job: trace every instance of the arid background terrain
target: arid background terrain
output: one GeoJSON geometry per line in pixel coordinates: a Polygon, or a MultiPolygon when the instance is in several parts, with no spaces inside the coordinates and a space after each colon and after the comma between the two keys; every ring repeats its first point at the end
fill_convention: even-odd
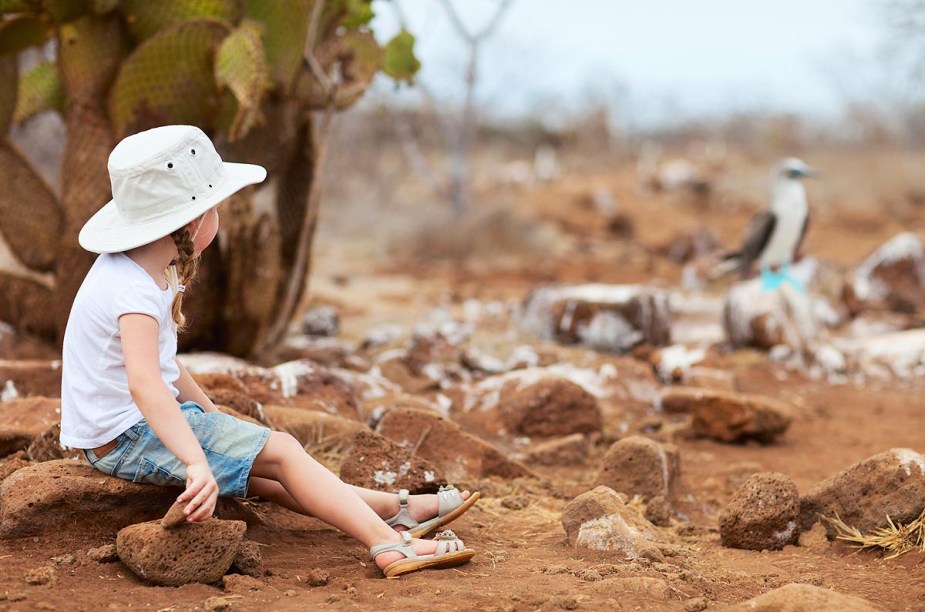
{"type": "MultiPolygon", "coordinates": [[[[460,609],[515,610],[558,609],[693,610],[725,608],[794,582],[858,597],[884,610],[925,610],[925,553],[913,551],[897,558],[828,540],[818,525],[781,550],[743,550],[722,546],[718,517],[749,475],[779,471],[790,478],[801,493],[854,464],[893,448],[925,449],[921,378],[855,372],[834,378],[771,359],[765,350],[729,348],[722,337],[718,305],[730,282],[692,287],[685,277],[691,231],[707,237],[706,256],[736,246],[751,215],[767,203],[767,170],[779,157],[796,154],[824,172],[824,178],[807,186],[814,218],[803,250],[837,276],[850,272],[885,241],[904,231],[925,237],[925,179],[922,154],[896,146],[840,147],[788,142],[751,147],[728,146],[714,159],[697,158],[704,142],[693,137],[666,149],[662,159],[690,159],[703,180],[692,188],[654,189],[640,173],[640,147],[595,141],[593,128],[557,145],[557,173],[540,180],[533,170],[534,141],[487,134],[477,150],[472,211],[458,220],[410,169],[395,139],[375,130],[375,110],[340,117],[335,128],[305,312],[336,313],[339,324],[326,339],[304,335],[298,324],[281,362],[303,357],[339,371],[348,391],[338,396],[369,424],[374,410],[417,403],[440,408],[466,430],[497,446],[507,459],[526,461],[530,475],[466,473],[451,481],[483,494],[479,504],[451,526],[478,555],[465,567],[384,580],[358,544],[323,524],[257,501],[246,502],[252,516],[247,538],[260,544],[263,572],[254,584],[147,586],[121,562],[101,563],[88,559],[87,550],[114,542],[118,525],[86,499],[48,509],[35,521],[55,526],[54,511],[75,520],[31,537],[0,540],[0,609],[460,609]],[[640,347],[625,356],[542,339],[522,324],[524,302],[538,288],[585,283],[640,284],[672,292],[674,308],[697,303],[713,304],[672,331],[691,349],[703,349],[699,376],[687,383],[773,398],[789,405],[793,419],[784,433],[770,441],[723,442],[694,434],[688,415],[665,412],[658,397],[685,378],[684,372],[659,372],[657,347],[640,347]],[[564,506],[594,486],[606,452],[616,441],[635,435],[677,446],[680,466],[657,533],[658,555],[641,556],[569,545],[562,520],[564,506]],[[544,437],[486,432],[465,408],[479,383],[503,375],[478,366],[476,354],[516,371],[526,365],[562,373],[593,391],[602,422],[580,436],[579,456],[540,461],[530,454],[544,437]],[[385,397],[370,398],[369,383],[352,380],[343,372],[361,372],[389,387],[385,397]],[[53,568],[51,580],[28,578],[44,567],[53,568]],[[511,356],[525,348],[535,359],[520,363],[511,356]]],[[[354,455],[353,435],[315,425],[305,447],[336,470],[354,455]]],[[[16,371],[16,361],[55,359],[56,350],[7,333],[2,342],[5,372],[16,371]]],[[[19,384],[17,394],[56,395],[45,366],[43,375],[19,384]]],[[[311,406],[313,390],[300,388],[278,400],[311,406]]],[[[568,428],[561,415],[542,411],[542,399],[531,405],[559,429],[568,428]]],[[[916,313],[905,314],[899,328],[915,327],[916,313]]],[[[453,461],[434,460],[444,472],[454,473],[453,461]]],[[[195,360],[204,372],[215,356],[195,360]]],[[[244,394],[273,393],[248,387],[244,394]]],[[[630,501],[643,512],[646,501],[630,501]]]]}

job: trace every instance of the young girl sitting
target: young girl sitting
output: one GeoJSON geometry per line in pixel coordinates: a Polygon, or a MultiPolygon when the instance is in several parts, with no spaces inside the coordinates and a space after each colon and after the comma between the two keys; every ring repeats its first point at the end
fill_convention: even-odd
{"type": "Polygon", "coordinates": [[[185,325],[181,309],[185,286],[194,278],[199,254],[212,243],[219,227],[217,204],[242,188],[264,181],[267,172],[261,166],[223,162],[202,130],[189,126],[164,126],[127,137],[114,148],[108,162],[113,198],[85,224],[78,239],[82,247],[99,254],[76,296],[64,336],[63,359],[61,443],[82,450],[95,469],[131,481],[186,487],[179,497],[188,521],[208,521],[220,496],[259,495],[294,511],[320,518],[362,542],[387,577],[430,567],[449,567],[468,562],[474,554],[448,529],[434,540],[416,539],[455,519],[475,503],[479,493],[469,495],[449,486],[435,495],[390,494],[348,485],[309,456],[293,436],[261,427],[219,412],[176,356],[177,330],[185,325]]]}

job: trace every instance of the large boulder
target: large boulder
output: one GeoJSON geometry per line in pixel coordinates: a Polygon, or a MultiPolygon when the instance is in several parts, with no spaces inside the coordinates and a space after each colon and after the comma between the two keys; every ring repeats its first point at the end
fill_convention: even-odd
{"type": "Polygon", "coordinates": [[[671,338],[671,316],[667,292],[657,288],[638,285],[612,285],[591,284],[585,285],[535,289],[526,299],[521,319],[522,326],[533,334],[565,343],[581,343],[595,348],[617,352],[626,352],[642,342],[657,346],[669,345],[671,338]]]}
{"type": "Polygon", "coordinates": [[[180,491],[176,488],[135,483],[106,475],[91,467],[71,460],[57,460],[32,465],[17,471],[5,479],[0,486],[0,538],[14,538],[38,535],[48,532],[60,532],[61,526],[93,532],[114,532],[123,526],[163,515],[174,501],[180,491]]]}
{"type": "Polygon", "coordinates": [[[0,402],[0,457],[28,448],[32,441],[50,427],[60,421],[60,399],[43,397],[35,397],[21,398],[0,402]]]}
{"type": "Polygon", "coordinates": [[[116,542],[117,551],[120,558],[134,573],[147,582],[163,586],[179,586],[191,583],[217,584],[229,569],[239,552],[247,527],[243,521],[226,521],[213,519],[200,523],[186,523],[171,529],[165,529],[158,520],[128,526],[119,531],[116,542]]]}
{"type": "Polygon", "coordinates": [[[793,583],[770,591],[752,599],[723,608],[723,612],[878,612],[885,609],[863,599],[839,593],[828,589],[806,584],[793,583]]]}
{"type": "Polygon", "coordinates": [[[675,483],[680,474],[680,455],[677,447],[671,444],[662,444],[643,436],[631,436],[613,443],[605,455],[594,484],[602,485],[629,496],[639,495],[645,499],[650,499],[659,496],[669,500],[674,493],[675,483]]]}
{"type": "Polygon", "coordinates": [[[61,360],[29,360],[0,360],[0,398],[5,400],[20,397],[40,396],[57,397],[61,395],[61,360]]]}
{"type": "Polygon", "coordinates": [[[564,507],[561,520],[570,546],[605,551],[614,551],[626,559],[646,558],[651,560],[664,561],[663,556],[656,544],[659,539],[659,530],[645,519],[637,508],[627,505],[622,497],[616,492],[606,486],[600,486],[575,498],[564,507]]]}
{"type": "MultiPolygon", "coordinates": [[[[803,530],[807,530],[821,517],[833,518],[837,515],[844,523],[865,533],[874,529],[887,526],[887,517],[896,522],[908,523],[917,518],[925,508],[925,457],[911,449],[895,448],[871,457],[848,468],[815,485],[802,497],[800,511],[803,530]]],[[[837,533],[827,521],[823,521],[829,537],[833,538],[837,533]]]]}
{"type": "Polygon", "coordinates": [[[181,356],[181,361],[198,380],[203,381],[203,375],[228,375],[240,381],[242,387],[216,376],[203,386],[209,389],[223,388],[241,392],[261,404],[289,405],[312,409],[347,418],[358,419],[357,400],[352,386],[333,370],[304,359],[284,363],[271,368],[257,367],[226,356],[207,354],[189,354],[181,356]]]}
{"type": "Polygon", "coordinates": [[[903,232],[882,245],[861,264],[846,280],[844,288],[845,301],[852,313],[859,313],[866,310],[884,310],[908,313],[916,313],[925,310],[925,248],[917,235],[911,232],[903,232]]]}
{"type": "Polygon", "coordinates": [[[769,350],[772,346],[783,345],[799,350],[811,343],[817,336],[822,325],[813,307],[813,298],[785,283],[778,290],[768,291],[762,288],[760,278],[737,284],[729,290],[724,300],[722,319],[727,342],[734,348],[749,346],[769,350]]]}
{"type": "Polygon", "coordinates": [[[789,544],[796,544],[800,535],[800,499],[796,486],[788,476],[780,473],[767,472],[753,475],[737,490],[730,502],[720,515],[719,524],[722,544],[727,547],[754,550],[778,550],[789,544]]]}
{"type": "Polygon", "coordinates": [[[295,406],[265,405],[262,410],[265,416],[267,424],[273,429],[291,434],[305,446],[317,449],[342,448],[347,446],[357,432],[369,429],[361,422],[318,411],[295,406]]]}
{"type": "Polygon", "coordinates": [[[426,411],[411,409],[392,409],[385,413],[375,431],[405,448],[416,449],[415,453],[432,462],[442,470],[444,476],[451,482],[456,483],[463,479],[471,479],[494,475],[504,478],[512,478],[524,476],[536,476],[526,466],[509,458],[506,453],[479,438],[465,432],[455,423],[426,411]]]}
{"type": "Polygon", "coordinates": [[[661,406],[667,412],[692,414],[692,430],[695,434],[725,442],[737,442],[752,439],[762,442],[772,442],[786,431],[792,419],[793,408],[784,402],[763,396],[697,388],[669,387],[664,390],[661,396],[661,406]]]}
{"type": "Polygon", "coordinates": [[[555,437],[578,433],[601,432],[603,418],[596,397],[579,385],[563,376],[552,373],[542,368],[524,369],[489,378],[472,387],[461,410],[454,411],[454,418],[469,429],[497,436],[555,437]]]}
{"type": "Polygon", "coordinates": [[[431,462],[413,453],[414,449],[400,446],[396,443],[370,431],[360,431],[355,434],[353,445],[341,465],[340,476],[343,481],[355,485],[376,490],[389,491],[408,489],[412,494],[425,493],[436,493],[440,486],[448,484],[440,470],[431,462]]]}

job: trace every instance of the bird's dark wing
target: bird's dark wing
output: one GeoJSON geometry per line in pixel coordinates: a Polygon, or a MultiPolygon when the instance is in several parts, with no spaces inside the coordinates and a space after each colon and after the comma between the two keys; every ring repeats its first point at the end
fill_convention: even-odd
{"type": "Polygon", "coordinates": [[[757,260],[768,243],[776,225],[776,217],[770,210],[765,210],[756,214],[750,222],[744,239],[739,259],[739,269],[741,274],[745,276],[753,263],[757,260]]]}

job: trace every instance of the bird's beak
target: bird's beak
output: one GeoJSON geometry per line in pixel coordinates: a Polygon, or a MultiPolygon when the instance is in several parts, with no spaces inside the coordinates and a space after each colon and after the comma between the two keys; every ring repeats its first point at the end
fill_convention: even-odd
{"type": "Polygon", "coordinates": [[[802,177],[813,178],[821,178],[821,172],[814,168],[807,165],[800,168],[799,172],[802,177]]]}

